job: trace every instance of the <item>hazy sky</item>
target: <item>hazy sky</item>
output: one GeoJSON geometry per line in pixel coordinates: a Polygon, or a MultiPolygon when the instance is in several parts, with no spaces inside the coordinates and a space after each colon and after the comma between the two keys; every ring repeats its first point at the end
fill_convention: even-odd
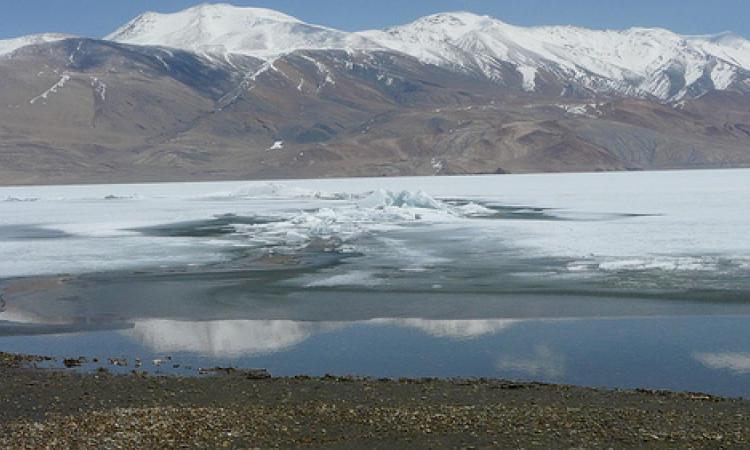
{"type": "MultiPolygon", "coordinates": [[[[406,23],[421,16],[437,12],[464,10],[491,15],[512,24],[526,25],[570,24],[596,28],[626,28],[632,26],[655,26],[668,28],[684,34],[702,34],[732,31],[750,38],[750,0],[233,0],[228,3],[277,9],[306,21],[346,30],[358,30],[384,27],[406,23]]],[[[202,2],[187,0],[0,0],[2,11],[0,18],[0,38],[50,31],[63,32],[92,37],[104,36],[140,13],[146,11],[173,12],[202,2]]]]}

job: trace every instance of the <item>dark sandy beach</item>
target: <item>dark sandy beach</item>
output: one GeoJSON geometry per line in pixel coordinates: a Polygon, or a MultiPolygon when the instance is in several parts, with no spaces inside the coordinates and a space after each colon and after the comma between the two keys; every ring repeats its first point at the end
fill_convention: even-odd
{"type": "Polygon", "coordinates": [[[213,376],[184,378],[136,374],[116,376],[103,371],[89,374],[31,368],[34,358],[2,354],[0,397],[0,447],[5,448],[488,448],[745,448],[750,447],[750,401],[720,398],[697,394],[644,391],[617,391],[494,380],[383,380],[328,377],[271,378],[261,371],[219,373],[213,376]]]}

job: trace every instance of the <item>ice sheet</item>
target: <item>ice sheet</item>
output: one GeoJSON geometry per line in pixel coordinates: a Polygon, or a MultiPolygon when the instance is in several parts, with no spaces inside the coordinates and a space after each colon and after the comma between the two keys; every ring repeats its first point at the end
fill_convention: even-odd
{"type": "MultiPolygon", "coordinates": [[[[399,239],[399,252],[405,258],[398,269],[423,270],[413,255],[426,254],[444,263],[456,259],[444,248],[458,230],[464,230],[466,248],[464,264],[492,269],[499,261],[481,257],[483,251],[492,256],[497,248],[510,249],[516,256],[565,259],[563,272],[573,275],[590,273],[601,274],[646,271],[691,272],[702,271],[732,273],[735,278],[750,276],[750,171],[743,170],[700,171],[392,178],[305,180],[264,182],[182,183],[127,185],[15,187],[0,188],[0,224],[0,278],[57,273],[78,273],[128,268],[204,264],[229,259],[226,246],[300,247],[315,239],[334,240],[339,249],[354,251],[366,250],[393,258],[386,251],[361,242],[364,238],[381,235],[388,242],[387,232],[400,229],[413,230],[429,239],[399,239]],[[212,219],[229,214],[274,220],[256,224],[235,223],[229,236],[149,236],[134,230],[144,227],[212,219]],[[54,237],[18,238],[19,227],[34,227],[54,237]],[[14,227],[16,237],[2,230],[14,227]],[[516,207],[516,216],[503,212],[516,207]],[[528,217],[523,216],[524,208],[532,208],[528,217]]],[[[368,271],[366,262],[341,270],[368,271]]],[[[372,277],[361,277],[364,284],[372,284],[372,277]]],[[[338,272],[322,275],[327,278],[344,275],[338,272]]]]}

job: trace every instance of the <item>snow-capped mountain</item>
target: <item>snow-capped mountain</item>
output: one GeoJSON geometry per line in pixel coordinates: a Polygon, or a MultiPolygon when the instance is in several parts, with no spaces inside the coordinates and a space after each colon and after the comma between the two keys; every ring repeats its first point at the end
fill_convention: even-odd
{"type": "Polygon", "coordinates": [[[45,33],[30,35],[4,40],[0,40],[0,56],[7,55],[20,48],[32,45],[53,42],[75,37],[71,35],[54,33],[45,33]]]}
{"type": "MultiPolygon", "coordinates": [[[[554,80],[564,96],[572,91],[655,99],[666,102],[677,102],[687,98],[695,98],[713,90],[726,90],[732,87],[750,89],[750,40],[728,33],[712,36],[683,36],[664,29],[652,28],[633,28],[621,31],[595,30],[567,26],[521,27],[508,24],[494,18],[465,12],[435,14],[406,25],[384,30],[375,30],[351,33],[306,23],[288,15],[269,9],[238,7],[227,4],[203,4],[173,14],[143,13],[104,39],[120,43],[175,48],[213,57],[236,54],[270,60],[301,50],[394,51],[414,57],[421,62],[486,78],[507,86],[515,85],[528,92],[536,91],[540,84],[554,80]]],[[[42,34],[0,41],[0,56],[25,46],[64,39],[72,36],[56,34],[42,34]]]]}
{"type": "Polygon", "coordinates": [[[735,35],[687,37],[659,28],[633,28],[622,31],[602,31],[566,26],[524,28],[507,24],[491,17],[465,13],[447,13],[428,16],[407,25],[382,31],[368,31],[360,34],[382,45],[411,55],[426,63],[477,71],[492,79],[502,79],[501,65],[511,63],[523,77],[523,85],[526,90],[534,90],[538,72],[543,71],[562,79],[576,82],[596,92],[612,92],[627,95],[643,96],[650,95],[663,100],[680,100],[694,87],[699,95],[712,88],[724,90],[736,80],[738,72],[750,70],[750,42],[735,35]]]}
{"type": "Polygon", "coordinates": [[[104,39],[39,34],[0,42],[0,183],[152,181],[166,180],[408,175],[750,167],[750,41],[729,33],[712,36],[681,36],[666,30],[637,28],[620,31],[598,31],[572,27],[516,27],[493,18],[469,13],[436,14],[399,27],[378,31],[346,32],[310,24],[272,10],[221,5],[201,5],[175,14],[145,13],[104,39]]]}
{"type": "Polygon", "coordinates": [[[206,54],[239,54],[263,58],[270,58],[302,49],[364,49],[376,46],[357,34],[348,33],[320,26],[308,24],[288,15],[270,9],[237,7],[225,4],[202,4],[174,14],[145,13],[136,18],[105,38],[105,39],[128,44],[171,47],[206,54]]]}
{"type": "Polygon", "coordinates": [[[171,47],[207,54],[241,54],[267,59],[301,50],[389,50],[407,54],[425,63],[470,73],[508,84],[508,68],[514,69],[522,90],[535,91],[541,76],[558,80],[563,86],[570,85],[594,93],[656,98],[665,101],[678,101],[688,97],[695,97],[714,89],[725,90],[750,71],[750,41],[734,35],[696,37],[679,35],[664,29],[634,28],[622,31],[599,31],[567,26],[525,28],[511,25],[490,17],[465,12],[436,14],[418,20],[410,24],[389,29],[350,33],[305,23],[293,17],[268,9],[244,8],[223,4],[205,4],[172,14],[145,13],[105,38],[120,43],[171,47]]]}

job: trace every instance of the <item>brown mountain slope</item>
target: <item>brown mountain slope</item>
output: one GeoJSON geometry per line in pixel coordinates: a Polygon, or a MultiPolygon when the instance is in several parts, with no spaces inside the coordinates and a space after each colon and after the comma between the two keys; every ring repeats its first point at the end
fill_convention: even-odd
{"type": "Polygon", "coordinates": [[[299,51],[268,63],[248,57],[208,58],[185,52],[148,47],[134,47],[87,39],[72,39],[55,43],[27,47],[0,59],[0,184],[149,181],[342,176],[421,175],[437,174],[697,168],[750,166],[750,97],[738,91],[714,92],[679,105],[664,105],[654,101],[593,96],[541,76],[537,93],[524,93],[517,72],[509,68],[503,81],[493,82],[420,63],[409,56],[385,52],[299,51]],[[575,96],[559,97],[563,90],[575,96]]]}

